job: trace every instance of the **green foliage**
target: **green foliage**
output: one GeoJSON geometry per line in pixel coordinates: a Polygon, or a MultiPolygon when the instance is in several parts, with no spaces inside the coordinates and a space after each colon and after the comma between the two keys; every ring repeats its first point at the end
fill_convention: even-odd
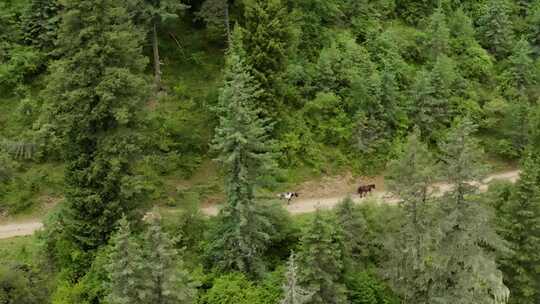
{"type": "Polygon", "coordinates": [[[346,290],[343,284],[343,255],[340,244],[341,242],[341,237],[335,227],[336,223],[334,219],[323,215],[320,211],[317,211],[313,219],[304,232],[301,238],[298,255],[299,277],[300,285],[314,293],[308,303],[346,303],[346,290]]]}
{"type": "MultiPolygon", "coordinates": [[[[138,291],[143,299],[137,303],[168,304],[179,303],[186,304],[193,303],[196,297],[196,293],[195,286],[186,270],[183,269],[183,265],[177,263],[178,253],[173,247],[174,243],[166,232],[163,232],[158,219],[154,216],[145,234],[143,246],[142,271],[140,274],[142,278],[142,288],[138,291]]],[[[116,303],[129,303],[129,297],[124,301],[120,301],[116,303]]],[[[138,288],[135,286],[127,286],[130,291],[133,288],[138,288]]],[[[135,259],[131,263],[138,263],[135,259]]]]}
{"type": "Polygon", "coordinates": [[[13,264],[15,265],[2,264],[0,267],[0,303],[5,304],[36,304],[47,303],[48,291],[43,277],[42,277],[28,266],[23,264],[19,265],[13,264]]]}
{"type": "Polygon", "coordinates": [[[433,285],[433,294],[449,302],[458,301],[462,303],[505,303],[509,295],[508,288],[503,284],[502,273],[498,270],[493,251],[498,250],[504,250],[505,246],[493,227],[492,214],[491,209],[484,205],[474,196],[478,191],[478,185],[482,179],[484,171],[481,165],[481,153],[476,142],[470,135],[475,131],[475,127],[467,118],[457,122],[449,133],[445,142],[440,145],[443,165],[442,177],[453,185],[453,189],[444,194],[440,208],[444,215],[441,219],[440,225],[443,236],[440,242],[440,255],[437,259],[438,267],[446,270],[439,273],[433,285]]]}
{"type": "Polygon", "coordinates": [[[540,280],[538,265],[540,265],[540,232],[539,228],[540,208],[539,192],[540,178],[538,170],[539,160],[535,152],[529,150],[525,155],[521,168],[520,178],[511,194],[505,196],[505,191],[495,196],[503,201],[499,205],[498,220],[500,224],[500,234],[508,243],[514,253],[506,257],[501,261],[503,271],[505,275],[505,282],[510,289],[510,303],[530,303],[540,300],[539,288],[540,280]]]}
{"type": "MultiPolygon", "coordinates": [[[[260,96],[260,91],[243,60],[239,55],[243,53],[240,41],[235,40],[229,55],[225,83],[220,96],[220,124],[216,130],[214,141],[214,149],[219,152],[219,161],[224,166],[227,201],[219,216],[219,224],[211,237],[207,251],[208,259],[211,264],[224,271],[231,270],[241,271],[252,276],[262,275],[263,264],[260,256],[265,250],[270,238],[273,223],[264,215],[260,212],[255,204],[254,188],[259,182],[266,177],[273,165],[273,157],[270,152],[271,146],[267,139],[269,126],[266,121],[258,117],[259,111],[255,110],[256,97],[260,96]]],[[[238,38],[238,31],[234,37],[238,38]]]]}
{"type": "Polygon", "coordinates": [[[400,302],[393,296],[392,292],[371,274],[367,272],[355,272],[347,275],[345,281],[348,291],[348,295],[349,303],[354,304],[396,304],[400,302]]]}
{"type": "Polygon", "coordinates": [[[26,43],[33,46],[40,50],[48,53],[54,51],[55,41],[57,37],[60,23],[60,14],[61,6],[58,0],[31,0],[22,17],[22,25],[25,44],[26,43]]]}
{"type": "Polygon", "coordinates": [[[287,47],[290,37],[290,33],[286,8],[284,3],[280,0],[246,0],[244,3],[244,13],[242,25],[242,40],[245,51],[245,62],[250,68],[254,78],[260,85],[261,90],[260,94],[257,98],[258,105],[262,110],[264,115],[275,118],[282,104],[282,75],[285,69],[287,61],[287,47]]]}
{"type": "Polygon", "coordinates": [[[342,234],[341,238],[343,254],[346,260],[350,265],[353,261],[358,262],[364,261],[365,262],[369,255],[366,236],[367,232],[367,224],[365,219],[359,208],[357,208],[351,198],[347,197],[338,204],[335,210],[339,232],[342,234]]]}
{"type": "Polygon", "coordinates": [[[283,286],[283,297],[279,304],[303,304],[308,302],[312,296],[311,292],[302,288],[299,284],[299,280],[298,276],[299,272],[298,266],[296,260],[296,255],[292,251],[287,264],[287,271],[285,275],[286,279],[286,282],[283,286]]]}
{"type": "Polygon", "coordinates": [[[438,214],[433,211],[434,207],[431,188],[436,176],[435,160],[425,144],[421,142],[419,130],[416,130],[409,136],[398,158],[389,163],[387,177],[389,191],[400,198],[403,216],[400,222],[400,229],[389,242],[390,258],[386,263],[386,273],[394,290],[408,303],[434,303],[436,298],[432,292],[431,282],[438,276],[439,268],[434,259],[438,253],[438,243],[441,237],[437,221],[438,214]]]}
{"type": "Polygon", "coordinates": [[[269,304],[274,303],[271,298],[268,298],[264,289],[255,285],[246,278],[243,274],[237,273],[232,273],[230,274],[223,275],[214,279],[212,287],[205,294],[201,296],[198,303],[203,304],[250,304],[254,303],[269,304]]]}
{"type": "Polygon", "coordinates": [[[143,285],[140,276],[142,273],[141,269],[143,265],[140,250],[132,237],[129,223],[126,218],[122,218],[119,222],[119,230],[111,239],[112,246],[107,269],[109,276],[110,287],[108,286],[109,293],[107,296],[107,302],[112,304],[135,303],[141,303],[143,294],[142,289],[143,285]]]}
{"type": "Polygon", "coordinates": [[[65,56],[53,63],[45,92],[47,102],[44,126],[61,139],[62,147],[67,164],[65,194],[67,207],[63,216],[67,237],[83,251],[92,250],[106,243],[115,223],[123,213],[133,215],[143,189],[139,181],[131,172],[130,168],[135,157],[140,151],[137,130],[137,113],[146,94],[147,84],[142,74],[147,61],[141,54],[142,35],[135,30],[124,7],[116,1],[102,0],[97,3],[75,0],[66,1],[59,36],[59,49],[65,56]]]}
{"type": "Polygon", "coordinates": [[[514,38],[512,22],[510,18],[510,6],[507,0],[491,0],[486,3],[486,6],[484,12],[479,21],[479,39],[483,46],[491,52],[498,59],[502,58],[508,54],[514,42],[514,38]]]}

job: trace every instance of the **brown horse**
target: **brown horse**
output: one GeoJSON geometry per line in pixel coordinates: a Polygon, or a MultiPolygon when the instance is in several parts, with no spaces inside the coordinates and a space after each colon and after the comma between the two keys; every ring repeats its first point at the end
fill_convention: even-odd
{"type": "Polygon", "coordinates": [[[360,197],[364,197],[368,194],[374,189],[376,188],[375,184],[369,184],[367,185],[360,185],[357,190],[357,194],[358,193],[360,197]]]}

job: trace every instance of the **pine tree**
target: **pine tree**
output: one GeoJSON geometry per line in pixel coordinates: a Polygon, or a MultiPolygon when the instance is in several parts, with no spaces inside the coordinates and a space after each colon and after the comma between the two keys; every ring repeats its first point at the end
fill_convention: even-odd
{"type": "Polygon", "coordinates": [[[311,293],[300,286],[298,276],[299,271],[298,266],[296,260],[296,256],[294,252],[292,252],[289,258],[287,266],[287,273],[285,274],[286,282],[283,286],[283,298],[280,302],[280,304],[302,304],[307,303],[310,299],[312,295],[311,293]]]}
{"type": "Polygon", "coordinates": [[[193,303],[196,298],[196,290],[189,276],[182,266],[177,264],[178,253],[174,248],[173,240],[167,233],[162,231],[158,218],[154,216],[151,220],[150,226],[145,234],[144,243],[144,267],[143,271],[144,277],[144,285],[141,291],[143,300],[135,303],[148,304],[186,304],[193,303]]]}
{"type": "Polygon", "coordinates": [[[112,249],[109,255],[110,263],[107,268],[109,275],[109,279],[110,283],[107,289],[110,293],[107,296],[107,303],[114,304],[118,304],[141,303],[142,299],[142,291],[144,276],[141,270],[143,265],[141,253],[139,246],[133,239],[130,228],[129,223],[125,217],[118,222],[119,226],[119,230],[112,238],[112,249]]]}
{"type": "Polygon", "coordinates": [[[265,177],[273,164],[273,156],[270,151],[271,142],[267,138],[269,126],[265,120],[259,118],[259,112],[256,108],[256,99],[262,93],[239,54],[243,54],[241,42],[238,38],[239,32],[235,31],[233,38],[233,43],[228,56],[225,75],[225,83],[219,98],[219,107],[220,123],[216,130],[213,147],[219,154],[218,161],[225,167],[226,183],[225,189],[227,198],[225,206],[220,212],[218,228],[213,234],[207,252],[210,263],[222,270],[235,270],[244,272],[252,276],[262,274],[263,265],[261,256],[270,238],[269,232],[272,228],[272,222],[257,209],[254,194],[254,189],[260,179],[265,177]]]}
{"type": "Polygon", "coordinates": [[[285,4],[280,0],[247,0],[243,2],[245,6],[243,29],[243,43],[247,55],[245,59],[247,65],[251,67],[253,75],[256,80],[261,86],[262,91],[258,99],[260,103],[259,107],[263,109],[263,116],[276,118],[278,112],[280,107],[283,94],[281,89],[282,83],[281,79],[287,63],[287,48],[290,38],[290,33],[286,8],[285,4]]]}
{"type": "Polygon", "coordinates": [[[202,5],[197,15],[197,16],[205,21],[208,27],[216,29],[222,32],[225,32],[228,44],[230,45],[232,38],[230,21],[229,0],[205,0],[202,5]]]}
{"type": "Polygon", "coordinates": [[[460,76],[456,70],[454,61],[450,58],[444,55],[437,56],[437,58],[432,69],[428,71],[424,70],[417,73],[416,80],[412,87],[412,98],[414,102],[411,108],[413,120],[418,126],[422,132],[422,135],[435,141],[441,134],[441,132],[449,126],[455,113],[456,107],[454,100],[459,93],[455,88],[456,83],[460,76]]]}
{"type": "Polygon", "coordinates": [[[431,55],[432,60],[437,58],[440,55],[449,55],[449,51],[450,33],[446,20],[446,16],[442,7],[438,7],[435,11],[431,16],[428,30],[429,40],[429,51],[431,55]]]}
{"type": "Polygon", "coordinates": [[[505,275],[505,281],[510,289],[510,303],[520,304],[531,303],[537,303],[540,298],[540,168],[540,159],[535,152],[529,149],[525,155],[522,165],[520,177],[510,198],[501,208],[502,226],[502,235],[509,244],[514,253],[502,261],[502,268],[505,275]]]}
{"type": "Polygon", "coordinates": [[[302,236],[300,243],[300,250],[298,256],[300,272],[300,285],[314,292],[309,304],[337,304],[346,303],[345,288],[343,284],[343,256],[341,250],[341,240],[335,227],[336,223],[330,218],[323,216],[321,212],[317,210],[313,219],[302,236]]]}
{"type": "Polygon", "coordinates": [[[390,247],[390,256],[386,272],[395,291],[399,293],[406,303],[435,303],[431,288],[431,282],[439,270],[434,258],[437,254],[437,243],[440,237],[437,230],[435,218],[433,211],[433,201],[431,186],[436,177],[436,170],[434,157],[429,151],[427,145],[421,142],[420,130],[416,129],[408,138],[398,159],[389,164],[386,178],[389,191],[400,198],[400,206],[403,211],[404,218],[399,231],[390,247]]]}
{"type": "Polygon", "coordinates": [[[484,173],[480,151],[476,142],[470,135],[475,131],[475,126],[466,118],[457,122],[448,135],[447,139],[440,144],[441,158],[444,165],[442,177],[452,185],[452,190],[443,195],[440,206],[441,213],[445,215],[441,220],[440,226],[443,234],[440,244],[439,266],[442,270],[439,277],[434,280],[433,287],[433,294],[445,303],[506,303],[509,293],[507,287],[503,284],[501,272],[498,270],[493,251],[502,250],[505,246],[492,225],[492,215],[489,207],[481,204],[476,195],[484,173]]]}
{"type": "Polygon", "coordinates": [[[512,50],[511,54],[508,58],[508,67],[505,71],[502,76],[504,82],[503,86],[509,98],[515,99],[519,96],[525,96],[527,92],[526,91],[529,87],[537,83],[538,71],[531,56],[532,56],[532,48],[523,36],[516,44],[512,50]]]}
{"type": "Polygon", "coordinates": [[[88,1],[80,0],[63,1],[64,7],[57,48],[65,56],[51,64],[47,87],[43,94],[46,101],[43,128],[50,131],[51,135],[58,137],[66,161],[65,184],[65,213],[63,217],[65,235],[80,250],[91,251],[106,243],[122,213],[130,216],[134,214],[142,189],[131,169],[131,164],[139,153],[139,139],[136,129],[138,123],[137,114],[146,95],[147,84],[144,78],[145,59],[142,55],[142,36],[135,30],[121,1],[105,0],[88,1]]]}
{"type": "Polygon", "coordinates": [[[511,49],[514,40],[513,33],[513,25],[510,19],[511,12],[507,0],[488,0],[485,10],[479,21],[479,35],[481,44],[493,54],[496,58],[500,59],[506,56],[511,49]]]}
{"type": "Polygon", "coordinates": [[[347,197],[338,204],[335,209],[338,227],[340,233],[343,246],[343,254],[348,263],[365,261],[369,254],[367,251],[367,246],[368,246],[366,238],[367,230],[367,224],[363,214],[359,209],[354,206],[353,200],[349,197],[347,197]]]}

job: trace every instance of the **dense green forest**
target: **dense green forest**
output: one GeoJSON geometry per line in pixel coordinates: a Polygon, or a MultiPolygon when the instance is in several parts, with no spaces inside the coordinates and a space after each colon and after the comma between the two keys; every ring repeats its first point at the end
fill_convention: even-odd
{"type": "Polygon", "coordinates": [[[449,304],[540,304],[540,1],[519,0],[0,0],[0,225],[12,219],[30,217],[43,219],[45,228],[31,236],[0,240],[0,304],[67,303],[238,304],[449,304]],[[354,198],[346,197],[334,208],[298,215],[291,215],[275,195],[309,179],[350,171],[357,176],[384,175],[387,191],[400,202],[391,205],[370,196],[357,205],[354,198]],[[498,181],[481,188],[494,163],[519,164],[520,174],[516,183],[498,181]],[[205,215],[200,205],[220,203],[217,216],[205,215]],[[433,185],[443,182],[452,186],[440,192],[433,185]]]}

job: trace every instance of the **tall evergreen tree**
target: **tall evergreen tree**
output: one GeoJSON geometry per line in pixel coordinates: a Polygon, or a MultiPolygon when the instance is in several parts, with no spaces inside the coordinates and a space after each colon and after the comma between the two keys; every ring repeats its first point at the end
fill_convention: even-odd
{"type": "Polygon", "coordinates": [[[368,257],[366,236],[367,230],[367,224],[363,214],[359,209],[354,206],[354,203],[350,197],[347,197],[338,204],[335,209],[338,227],[340,233],[343,246],[343,255],[347,262],[362,262],[368,257]]]}
{"type": "Polygon", "coordinates": [[[510,303],[520,304],[531,303],[537,303],[540,299],[540,159],[535,151],[529,150],[525,155],[521,170],[520,177],[510,198],[501,208],[502,235],[509,244],[514,254],[503,260],[502,267],[505,277],[505,282],[510,289],[510,303]]]}
{"type": "Polygon", "coordinates": [[[286,282],[283,286],[283,297],[280,304],[303,304],[308,302],[311,297],[311,293],[303,288],[299,284],[299,280],[298,276],[299,272],[298,266],[296,260],[296,256],[294,252],[292,252],[289,258],[287,266],[286,278],[286,282]]]}
{"type": "Polygon", "coordinates": [[[230,5],[229,0],[205,0],[202,5],[197,15],[199,18],[203,19],[210,28],[214,28],[220,31],[225,33],[227,39],[227,43],[230,45],[232,38],[230,19],[230,5]]]}
{"type": "Polygon", "coordinates": [[[440,276],[435,280],[433,285],[434,295],[443,303],[506,303],[509,293],[502,280],[502,274],[497,268],[493,250],[505,248],[502,241],[492,226],[491,210],[486,206],[480,203],[477,196],[478,186],[482,180],[484,170],[481,164],[481,154],[477,144],[471,135],[475,130],[475,126],[466,118],[457,122],[448,135],[447,139],[439,145],[442,152],[441,159],[444,165],[442,177],[452,185],[452,190],[445,194],[440,205],[441,211],[445,215],[441,220],[440,226],[443,234],[440,247],[440,276]]]}
{"type": "Polygon", "coordinates": [[[138,245],[133,239],[130,228],[129,223],[126,218],[122,218],[119,222],[119,230],[112,238],[112,242],[113,246],[109,258],[110,262],[108,266],[109,277],[110,283],[107,289],[109,293],[107,296],[107,303],[116,304],[141,303],[143,294],[142,290],[144,277],[142,270],[143,263],[140,249],[138,245]]]}
{"type": "Polygon", "coordinates": [[[317,210],[313,219],[302,236],[300,243],[300,250],[298,255],[300,272],[300,284],[314,292],[309,304],[337,304],[346,303],[346,291],[343,282],[343,255],[340,246],[341,241],[336,228],[335,223],[331,218],[323,216],[321,212],[317,210]]]}
{"type": "Polygon", "coordinates": [[[511,11],[509,4],[507,0],[488,0],[485,10],[479,21],[479,31],[480,41],[484,47],[490,51],[496,58],[500,59],[506,56],[511,49],[514,40],[513,33],[513,25],[510,19],[511,11]]]}
{"type": "Polygon", "coordinates": [[[436,176],[435,160],[425,144],[421,142],[419,129],[415,129],[408,139],[398,159],[389,164],[387,177],[389,191],[400,198],[400,205],[404,216],[401,228],[391,244],[390,249],[391,256],[388,263],[386,272],[395,291],[399,293],[406,303],[435,303],[432,288],[432,282],[438,271],[436,261],[438,241],[440,237],[435,220],[436,216],[433,212],[433,200],[431,188],[436,176]]]}
{"type": "Polygon", "coordinates": [[[536,84],[538,79],[538,70],[532,58],[532,48],[524,37],[522,37],[513,48],[511,54],[508,58],[508,67],[502,74],[503,87],[505,95],[512,99],[516,99],[520,97],[525,97],[527,94],[527,89],[536,84]]]}
{"type": "Polygon", "coordinates": [[[446,16],[442,7],[438,7],[435,11],[431,16],[428,30],[428,34],[430,38],[429,45],[429,53],[431,53],[432,60],[436,58],[440,55],[449,55],[449,51],[450,33],[446,20],[446,16]]]}
{"type": "Polygon", "coordinates": [[[167,233],[162,231],[158,218],[154,216],[151,219],[150,225],[145,235],[144,242],[144,275],[145,273],[144,286],[142,289],[142,301],[136,302],[143,304],[189,304],[194,302],[196,298],[196,290],[187,272],[177,263],[178,253],[174,248],[174,244],[172,239],[167,233]]]}
{"type": "Polygon", "coordinates": [[[441,55],[437,57],[432,69],[418,72],[415,82],[412,87],[412,98],[414,102],[414,107],[411,107],[413,120],[419,127],[422,132],[422,135],[434,141],[441,135],[443,130],[450,126],[452,119],[456,113],[456,106],[455,97],[460,93],[456,89],[456,83],[460,76],[456,70],[455,64],[453,60],[445,55],[441,55]]]}
{"type": "Polygon", "coordinates": [[[290,38],[290,33],[286,8],[285,4],[280,0],[245,0],[244,5],[243,42],[246,52],[246,64],[252,68],[253,75],[263,90],[258,98],[260,105],[259,107],[263,109],[263,115],[276,118],[277,111],[280,107],[283,96],[282,87],[282,75],[286,67],[287,61],[287,49],[290,38]]]}
{"type": "Polygon", "coordinates": [[[214,148],[219,154],[218,161],[225,167],[226,181],[225,189],[227,197],[225,207],[220,211],[218,228],[214,232],[208,248],[208,256],[212,264],[223,270],[238,270],[253,276],[261,275],[263,265],[261,256],[270,238],[269,232],[272,228],[272,222],[258,210],[255,204],[254,190],[259,180],[265,176],[273,165],[273,157],[270,150],[270,143],[267,137],[269,128],[267,122],[259,117],[256,101],[261,92],[254,79],[250,74],[248,68],[239,54],[243,53],[240,39],[236,38],[241,34],[236,30],[233,37],[233,44],[228,55],[225,76],[225,83],[219,98],[219,107],[220,123],[216,130],[214,141],[214,148]]]}
{"type": "Polygon", "coordinates": [[[59,35],[59,49],[64,56],[52,64],[44,96],[47,101],[43,127],[59,138],[67,165],[65,175],[65,213],[63,217],[65,235],[80,250],[91,251],[106,243],[117,221],[123,213],[133,215],[138,202],[141,187],[137,187],[138,180],[131,170],[131,163],[140,151],[136,129],[138,112],[145,97],[147,85],[143,73],[147,61],[142,55],[142,36],[134,29],[122,1],[104,0],[89,1],[79,0],[66,0],[59,35]]]}

